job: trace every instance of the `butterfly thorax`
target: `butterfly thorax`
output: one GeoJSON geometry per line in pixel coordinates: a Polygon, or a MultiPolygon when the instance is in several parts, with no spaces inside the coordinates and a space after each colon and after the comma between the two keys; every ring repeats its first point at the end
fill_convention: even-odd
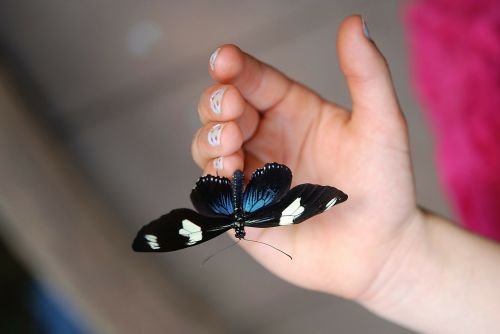
{"type": "Polygon", "coordinates": [[[233,176],[232,185],[234,213],[233,214],[233,227],[235,230],[235,237],[239,239],[243,239],[245,235],[244,224],[245,220],[242,201],[243,196],[244,176],[242,171],[236,170],[233,176]]]}

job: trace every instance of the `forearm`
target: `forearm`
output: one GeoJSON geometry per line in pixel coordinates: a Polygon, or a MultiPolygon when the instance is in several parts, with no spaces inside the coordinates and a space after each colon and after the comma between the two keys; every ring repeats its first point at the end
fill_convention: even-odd
{"type": "Polygon", "coordinates": [[[422,213],[406,231],[398,250],[389,260],[372,287],[373,294],[361,302],[379,315],[417,331],[435,333],[489,333],[496,332],[500,326],[500,245],[474,235],[432,214],[422,213]]]}

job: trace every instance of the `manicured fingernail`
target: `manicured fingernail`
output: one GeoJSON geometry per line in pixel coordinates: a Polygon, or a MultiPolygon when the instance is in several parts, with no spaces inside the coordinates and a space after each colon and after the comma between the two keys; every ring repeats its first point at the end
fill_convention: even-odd
{"type": "Polygon", "coordinates": [[[223,95],[227,89],[224,87],[217,90],[211,95],[210,100],[210,104],[211,108],[214,113],[219,114],[221,113],[221,104],[223,95]]]}
{"type": "Polygon", "coordinates": [[[362,16],[362,26],[363,32],[366,38],[371,39],[369,40],[373,39],[371,38],[369,30],[366,22],[364,18],[362,16]]]}
{"type": "Polygon", "coordinates": [[[216,58],[220,50],[220,48],[218,48],[211,54],[210,58],[210,62],[209,60],[211,70],[214,71],[215,67],[215,64],[216,58]]]}
{"type": "Polygon", "coordinates": [[[208,133],[208,141],[211,146],[216,146],[220,145],[221,139],[221,132],[224,126],[223,124],[217,124],[213,126],[208,133]]]}
{"type": "Polygon", "coordinates": [[[216,170],[223,170],[223,159],[225,159],[221,156],[222,157],[219,157],[213,160],[213,165],[216,170]]]}

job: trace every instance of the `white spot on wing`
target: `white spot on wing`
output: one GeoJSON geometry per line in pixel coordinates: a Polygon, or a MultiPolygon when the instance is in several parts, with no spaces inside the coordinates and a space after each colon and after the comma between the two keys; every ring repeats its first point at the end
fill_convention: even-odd
{"type": "Polygon", "coordinates": [[[155,249],[159,249],[160,247],[157,241],[157,237],[155,235],[147,234],[143,236],[145,238],[147,242],[150,247],[150,248],[155,249]]]}
{"type": "Polygon", "coordinates": [[[293,224],[293,220],[302,214],[304,210],[304,207],[300,205],[301,198],[299,197],[290,204],[282,213],[282,215],[280,219],[279,225],[288,225],[293,224]]]}
{"type": "Polygon", "coordinates": [[[325,207],[325,210],[328,210],[329,209],[336,204],[337,200],[337,197],[335,197],[327,203],[325,207]]]}
{"type": "Polygon", "coordinates": [[[183,229],[182,227],[179,231],[179,234],[185,237],[189,238],[187,245],[192,245],[196,243],[197,242],[202,240],[202,232],[200,227],[192,222],[186,219],[185,218],[182,222],[183,229]]]}

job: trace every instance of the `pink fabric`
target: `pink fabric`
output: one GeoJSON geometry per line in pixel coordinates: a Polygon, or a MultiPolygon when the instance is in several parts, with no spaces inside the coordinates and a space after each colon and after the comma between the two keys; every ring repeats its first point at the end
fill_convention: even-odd
{"type": "Polygon", "coordinates": [[[437,147],[437,158],[441,180],[453,206],[464,225],[468,228],[490,238],[500,240],[500,0],[423,0],[407,4],[404,8],[404,18],[410,45],[410,55],[415,87],[434,130],[437,147]]]}

